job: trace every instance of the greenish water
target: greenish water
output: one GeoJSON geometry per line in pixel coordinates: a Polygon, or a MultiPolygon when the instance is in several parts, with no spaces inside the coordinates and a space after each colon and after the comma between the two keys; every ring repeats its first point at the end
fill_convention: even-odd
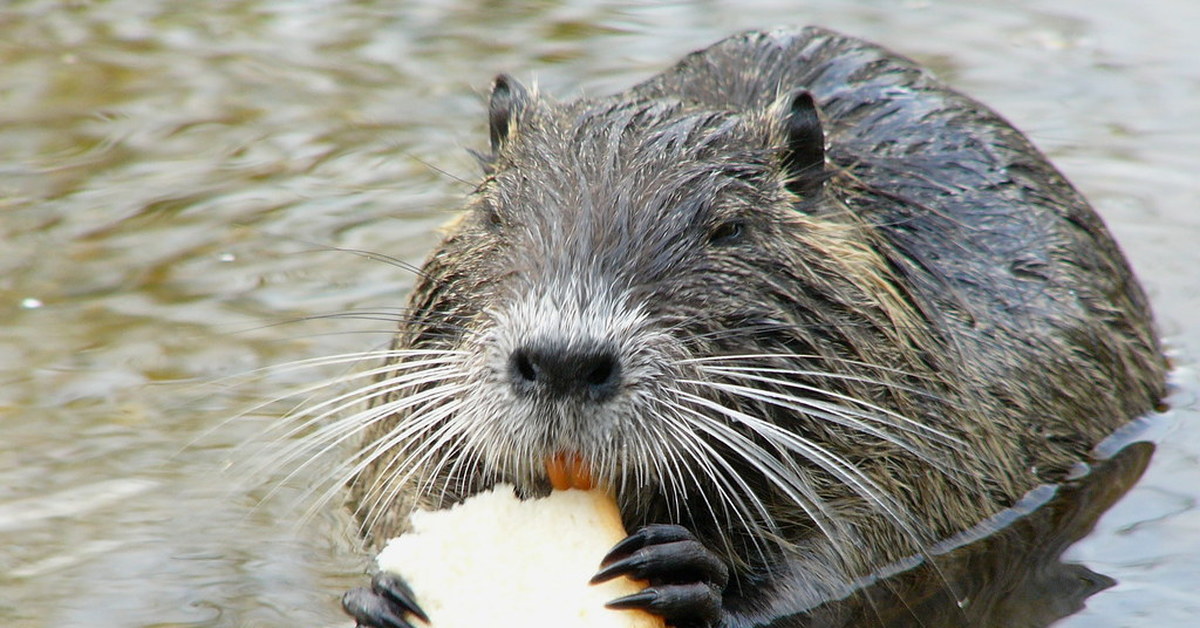
{"type": "Polygon", "coordinates": [[[560,97],[622,89],[737,29],[816,23],[882,43],[932,67],[952,84],[990,104],[1027,132],[1093,201],[1141,275],[1181,367],[1176,408],[1156,433],[1159,448],[1145,477],[1068,556],[1118,581],[1063,626],[1192,626],[1200,606],[1200,432],[1194,359],[1200,344],[1200,183],[1200,65],[1200,5],[1189,0],[1158,2],[928,2],[531,2],[78,1],[8,2],[0,7],[0,626],[345,626],[335,601],[342,590],[361,584],[367,558],[357,547],[348,517],[334,506],[301,518],[323,473],[319,466],[287,478],[280,470],[244,487],[238,461],[256,450],[239,447],[297,400],[254,405],[347,368],[251,371],[309,358],[371,349],[383,343],[412,275],[345,250],[371,251],[418,263],[478,171],[466,149],[485,145],[483,93],[495,72],[507,71],[560,97]],[[353,311],[365,315],[330,319],[321,315],[353,311]]]}

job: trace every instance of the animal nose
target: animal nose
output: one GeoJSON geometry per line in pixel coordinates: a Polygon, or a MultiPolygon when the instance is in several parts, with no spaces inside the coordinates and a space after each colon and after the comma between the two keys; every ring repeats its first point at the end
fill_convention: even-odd
{"type": "Polygon", "coordinates": [[[618,390],[621,380],[620,360],[614,351],[598,346],[571,347],[552,344],[525,345],[512,352],[509,364],[509,376],[514,392],[520,396],[543,395],[560,398],[579,397],[591,402],[600,403],[612,397],[618,390]]]}

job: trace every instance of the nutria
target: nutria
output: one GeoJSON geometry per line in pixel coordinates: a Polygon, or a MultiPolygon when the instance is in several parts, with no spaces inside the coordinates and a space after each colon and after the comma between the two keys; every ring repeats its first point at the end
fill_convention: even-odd
{"type": "MultiPolygon", "coordinates": [[[[369,537],[379,542],[402,532],[410,508],[442,508],[504,480],[525,496],[548,492],[547,460],[572,456],[615,493],[631,536],[606,558],[597,580],[628,574],[650,581],[647,589],[612,605],[647,608],[675,626],[800,626],[815,603],[847,593],[854,583],[1014,504],[1033,487],[1062,480],[1103,436],[1154,407],[1164,393],[1164,366],[1145,297],[1107,231],[1087,203],[1022,135],[991,110],[943,85],[910,61],[868,43],[817,28],[739,34],[686,57],[677,66],[617,96],[557,103],[502,75],[495,82],[489,104],[490,152],[480,154],[486,176],[421,270],[385,370],[359,393],[371,407],[340,420],[338,435],[361,431],[364,441],[352,465],[351,499],[369,537]]],[[[348,592],[343,605],[363,625],[407,625],[402,616],[419,605],[396,578],[377,577],[372,588],[348,592]]]]}

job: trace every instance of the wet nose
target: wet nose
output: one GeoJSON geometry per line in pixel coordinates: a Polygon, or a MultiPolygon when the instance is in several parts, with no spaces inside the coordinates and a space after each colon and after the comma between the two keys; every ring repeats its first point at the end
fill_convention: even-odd
{"type": "Polygon", "coordinates": [[[614,351],[597,345],[583,346],[569,346],[550,343],[523,346],[512,352],[509,364],[509,376],[514,391],[518,396],[543,395],[560,398],[580,397],[589,402],[600,403],[612,397],[618,390],[621,380],[620,360],[614,351]]]}

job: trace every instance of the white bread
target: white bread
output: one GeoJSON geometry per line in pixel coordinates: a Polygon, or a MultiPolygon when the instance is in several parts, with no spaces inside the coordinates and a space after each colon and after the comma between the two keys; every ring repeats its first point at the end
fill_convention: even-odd
{"type": "MultiPolygon", "coordinates": [[[[481,626],[520,626],[532,628],[663,628],[662,619],[640,611],[607,609],[604,602],[640,591],[644,585],[623,577],[596,585],[588,584],[605,553],[626,536],[614,500],[602,490],[555,490],[545,499],[521,501],[515,497],[511,486],[502,485],[445,511],[413,513],[410,532],[391,540],[376,559],[380,569],[402,575],[435,628],[477,628],[481,626]]],[[[424,625],[414,617],[413,625],[424,625]]]]}

